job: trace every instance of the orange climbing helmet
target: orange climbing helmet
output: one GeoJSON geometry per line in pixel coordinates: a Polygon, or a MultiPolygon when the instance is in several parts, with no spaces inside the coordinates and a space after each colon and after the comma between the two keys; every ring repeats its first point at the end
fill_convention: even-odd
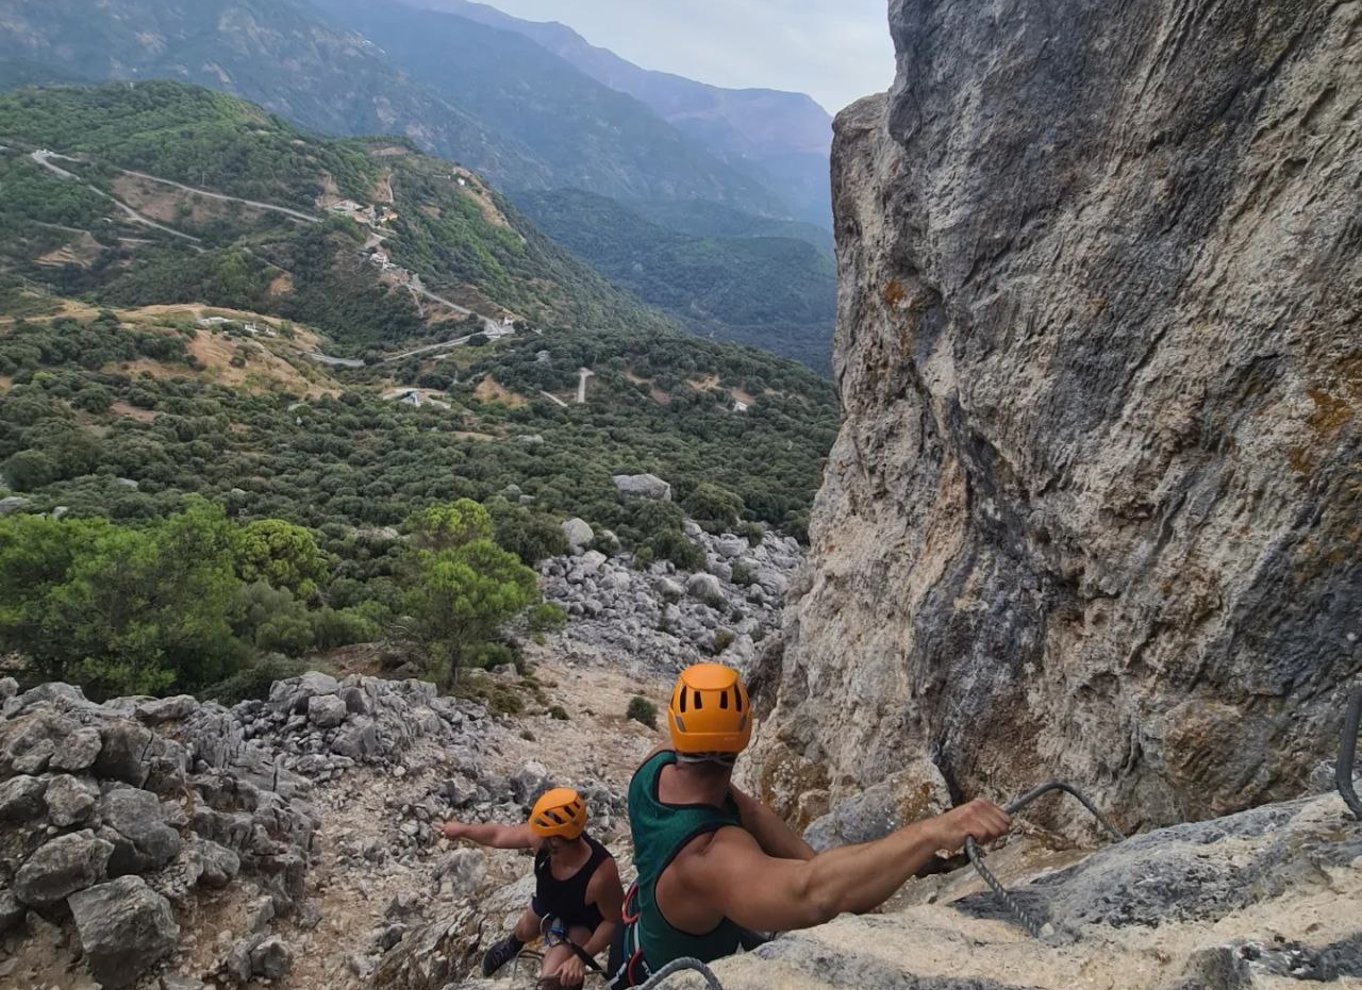
{"type": "Polygon", "coordinates": [[[752,730],[752,716],[747,691],[735,670],[718,664],[704,663],[686,668],[677,679],[668,710],[668,720],[673,747],[678,754],[719,754],[736,755],[748,745],[752,730]]]}
{"type": "Polygon", "coordinates": [[[538,799],[529,818],[529,824],[532,832],[541,837],[560,837],[570,840],[578,839],[585,829],[587,818],[586,806],[577,792],[570,788],[555,788],[547,792],[538,799]]]}

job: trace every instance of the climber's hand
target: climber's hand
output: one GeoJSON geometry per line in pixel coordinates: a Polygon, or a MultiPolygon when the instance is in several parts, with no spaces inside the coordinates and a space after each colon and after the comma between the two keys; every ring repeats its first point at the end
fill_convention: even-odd
{"type": "Polygon", "coordinates": [[[575,954],[563,962],[558,968],[555,974],[563,988],[575,988],[582,987],[585,977],[585,969],[583,961],[575,954]]]}
{"type": "Polygon", "coordinates": [[[990,842],[1007,834],[1011,820],[1005,811],[988,800],[977,799],[937,817],[932,822],[940,847],[953,854],[960,850],[968,837],[972,837],[979,843],[990,842]]]}
{"type": "Polygon", "coordinates": [[[441,826],[439,830],[442,837],[449,840],[455,840],[466,837],[467,831],[467,826],[457,821],[450,821],[441,826]]]}

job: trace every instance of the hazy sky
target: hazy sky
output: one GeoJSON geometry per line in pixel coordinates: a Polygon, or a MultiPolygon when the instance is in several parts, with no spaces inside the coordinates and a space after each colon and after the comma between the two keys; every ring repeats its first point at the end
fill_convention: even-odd
{"type": "Polygon", "coordinates": [[[888,88],[894,75],[893,49],[887,26],[887,0],[481,0],[505,12],[525,19],[566,23],[593,44],[607,48],[645,68],[667,71],[725,87],[763,87],[807,92],[833,113],[856,99],[888,88]]]}

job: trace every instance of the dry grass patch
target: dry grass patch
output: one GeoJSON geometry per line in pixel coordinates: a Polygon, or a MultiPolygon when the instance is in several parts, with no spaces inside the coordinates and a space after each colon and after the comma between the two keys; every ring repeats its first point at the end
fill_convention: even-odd
{"type": "Polygon", "coordinates": [[[509,390],[499,384],[490,374],[480,382],[473,394],[480,401],[488,403],[498,402],[511,408],[522,408],[528,406],[529,402],[524,396],[509,390]]]}

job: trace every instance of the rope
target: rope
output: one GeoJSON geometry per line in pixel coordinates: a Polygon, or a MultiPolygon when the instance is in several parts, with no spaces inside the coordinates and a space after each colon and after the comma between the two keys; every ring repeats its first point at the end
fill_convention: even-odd
{"type": "Polygon", "coordinates": [[[696,958],[684,957],[675,960],[662,967],[650,976],[637,990],[654,990],[670,977],[682,971],[689,970],[697,972],[704,978],[708,990],[724,990],[715,974],[703,963],[696,958]]]}
{"type": "MultiPolygon", "coordinates": [[[[1013,897],[984,864],[982,855],[973,837],[967,837],[965,846],[970,862],[984,881],[1012,915],[1026,930],[1029,934],[1038,939],[1043,938],[1045,926],[1035,918],[1013,897]]],[[[1051,781],[1024,794],[1013,801],[1005,809],[1009,815],[1016,814],[1039,798],[1052,792],[1059,791],[1076,798],[1117,842],[1125,840],[1125,836],[1090,800],[1070,784],[1060,781],[1051,781]]]]}
{"type": "Polygon", "coordinates": [[[1339,755],[1336,766],[1336,783],[1340,794],[1355,817],[1362,821],[1362,806],[1353,784],[1353,770],[1359,731],[1362,726],[1362,685],[1354,690],[1345,716],[1339,755]]]}

